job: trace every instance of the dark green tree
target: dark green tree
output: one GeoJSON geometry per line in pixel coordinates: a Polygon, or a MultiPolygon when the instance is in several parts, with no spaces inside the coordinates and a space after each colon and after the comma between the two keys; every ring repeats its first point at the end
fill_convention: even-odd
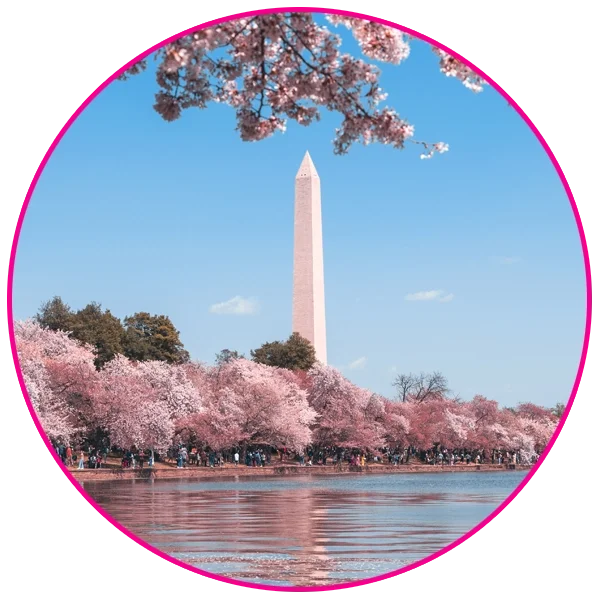
{"type": "Polygon", "coordinates": [[[243,354],[241,354],[236,351],[232,351],[228,349],[224,349],[216,354],[216,364],[221,365],[236,359],[245,358],[243,354]]]}
{"type": "Polygon", "coordinates": [[[100,304],[93,302],[73,315],[70,328],[72,332],[72,337],[94,346],[96,355],[95,364],[99,369],[117,354],[123,354],[122,341],[125,331],[119,319],[111,314],[109,310],[103,310],[100,304]]]}
{"type": "Polygon", "coordinates": [[[251,351],[252,359],[256,362],[271,366],[283,368],[291,370],[298,370],[307,371],[312,367],[316,360],[314,348],[311,343],[296,332],[295,332],[284,342],[276,341],[263,344],[260,348],[251,351]]]}
{"type": "Polygon", "coordinates": [[[42,304],[34,319],[42,326],[55,331],[59,330],[66,331],[71,331],[74,313],[68,305],[64,303],[60,296],[54,296],[52,299],[42,304]]]}
{"type": "Polygon", "coordinates": [[[125,331],[123,337],[123,348],[125,356],[131,359],[139,361],[154,360],[159,360],[171,363],[181,363],[189,361],[189,354],[185,349],[179,337],[179,332],[168,317],[163,315],[151,315],[146,312],[139,312],[124,319],[125,331]]]}

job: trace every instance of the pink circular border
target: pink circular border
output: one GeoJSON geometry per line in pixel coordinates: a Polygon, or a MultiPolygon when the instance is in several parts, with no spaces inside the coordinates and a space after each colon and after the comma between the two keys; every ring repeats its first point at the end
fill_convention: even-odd
{"type": "Polygon", "coordinates": [[[89,96],[64,125],[46,153],[36,172],[28,191],[18,219],[10,255],[7,298],[9,333],[13,358],[20,386],[37,429],[49,450],[63,472],[83,497],[111,524],[140,545],[171,563],[213,579],[245,587],[264,590],[293,592],[304,591],[323,591],[350,588],[383,580],[414,569],[435,559],[464,542],[497,516],[520,492],[543,463],[563,427],[571,408],[581,380],[589,344],[592,309],[592,287],[589,254],[582,223],[574,198],[564,174],[557,160],[544,138],[531,120],[504,89],[469,61],[435,40],[408,28],[386,20],[363,14],[335,9],[304,7],[279,7],[239,13],[204,23],[167,38],[131,60],[106,80],[89,96]],[[238,18],[285,11],[331,13],[370,20],[400,30],[449,52],[480,75],[506,99],[528,125],[546,152],[558,174],[571,204],[581,241],[586,277],[586,324],[581,356],[575,381],[563,415],[545,451],[521,483],[500,506],[478,525],[452,543],[425,558],[400,569],[374,577],[346,583],[311,587],[292,587],[265,585],[237,580],[202,570],[178,560],[150,545],[130,532],[107,513],[88,495],[58,458],[43,430],[30,401],[20,369],[14,333],[12,297],[16,251],[23,222],[30,200],[40,176],[53,152],[68,129],[95,97],[124,71],[162,46],[202,27],[209,27],[238,18]]]}

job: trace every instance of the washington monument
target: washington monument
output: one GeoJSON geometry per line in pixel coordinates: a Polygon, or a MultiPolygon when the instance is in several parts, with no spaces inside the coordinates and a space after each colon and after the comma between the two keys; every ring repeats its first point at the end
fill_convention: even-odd
{"type": "Polygon", "coordinates": [[[320,181],[317,171],[308,152],[306,152],[295,179],[294,253],[293,306],[293,330],[312,343],[315,349],[316,359],[322,363],[327,365],[323,258],[320,181]]]}

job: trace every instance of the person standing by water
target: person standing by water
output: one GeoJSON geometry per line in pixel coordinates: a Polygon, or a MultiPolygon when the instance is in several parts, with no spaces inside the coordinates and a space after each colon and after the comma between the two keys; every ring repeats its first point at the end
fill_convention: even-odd
{"type": "Polygon", "coordinates": [[[78,468],[80,470],[84,469],[84,462],[85,460],[83,451],[81,451],[80,454],[78,468]]]}
{"type": "Polygon", "coordinates": [[[236,451],[234,455],[234,463],[236,467],[239,465],[239,454],[237,450],[236,451]]]}
{"type": "Polygon", "coordinates": [[[70,445],[67,448],[66,452],[67,462],[67,466],[73,467],[73,464],[72,449],[70,445]]]}

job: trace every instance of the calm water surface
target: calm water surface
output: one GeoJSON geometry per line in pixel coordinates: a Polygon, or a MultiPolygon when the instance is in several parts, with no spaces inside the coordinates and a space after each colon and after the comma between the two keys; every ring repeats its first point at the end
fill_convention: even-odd
{"type": "Polygon", "coordinates": [[[275,585],[312,586],[352,581],[390,572],[429,555],[452,542],[485,518],[515,489],[528,472],[474,473],[311,476],[218,479],[86,482],[83,487],[108,513],[139,537],[168,554],[201,569],[238,579],[275,585]]]}

